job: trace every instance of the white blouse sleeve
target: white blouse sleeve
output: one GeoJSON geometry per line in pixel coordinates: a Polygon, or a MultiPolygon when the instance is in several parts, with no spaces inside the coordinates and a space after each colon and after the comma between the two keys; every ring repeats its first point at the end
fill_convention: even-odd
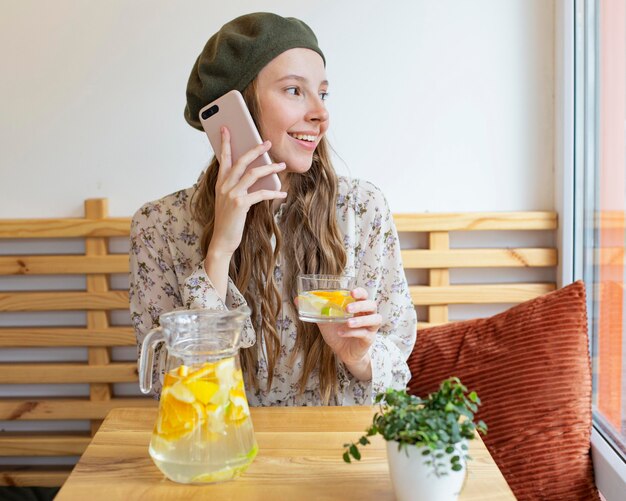
{"type": "Polygon", "coordinates": [[[358,190],[362,199],[354,201],[357,215],[356,224],[355,261],[357,285],[366,288],[370,294],[374,293],[378,312],[383,317],[383,322],[370,349],[372,365],[372,382],[357,381],[340,363],[339,370],[339,383],[343,390],[343,405],[360,404],[372,404],[375,396],[389,388],[404,389],[410,378],[410,373],[406,362],[415,343],[417,322],[415,310],[410,295],[401,259],[400,245],[394,222],[385,197],[379,189],[370,183],[363,183],[364,189],[358,190]]]}
{"type": "MultiPolygon", "coordinates": [[[[159,219],[160,208],[150,203],[143,206],[132,218],[130,237],[130,284],[129,293],[131,320],[135,330],[138,351],[140,354],[143,342],[149,331],[159,325],[159,316],[175,309],[188,308],[233,309],[247,302],[229,279],[226,302],[222,301],[206,274],[201,263],[179,286],[178,271],[172,256],[172,249],[178,244],[167,224],[163,224],[159,219]]],[[[162,349],[156,353],[153,375],[153,392],[158,395],[161,387],[161,369],[159,371],[162,349]]],[[[256,337],[249,319],[244,328],[241,346],[246,347],[254,344],[256,337]]]]}

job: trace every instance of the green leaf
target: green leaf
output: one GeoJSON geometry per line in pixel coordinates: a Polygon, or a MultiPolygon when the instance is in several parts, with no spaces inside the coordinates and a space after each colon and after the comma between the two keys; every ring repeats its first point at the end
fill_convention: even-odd
{"type": "Polygon", "coordinates": [[[347,463],[351,463],[351,460],[349,455],[348,452],[344,452],[343,456],[343,460],[347,463]]]}
{"type": "Polygon", "coordinates": [[[366,445],[371,443],[370,442],[365,436],[363,436],[359,439],[359,443],[362,445],[366,445]]]}
{"type": "Polygon", "coordinates": [[[430,455],[431,453],[430,449],[426,448],[428,449],[426,449],[422,451],[422,455],[425,456],[430,455]]]}
{"type": "Polygon", "coordinates": [[[459,471],[463,468],[461,464],[457,463],[456,463],[451,466],[451,467],[453,471],[459,471]]]}
{"type": "Polygon", "coordinates": [[[352,444],[349,449],[350,454],[357,460],[361,460],[361,456],[360,452],[355,444],[352,444]]]}

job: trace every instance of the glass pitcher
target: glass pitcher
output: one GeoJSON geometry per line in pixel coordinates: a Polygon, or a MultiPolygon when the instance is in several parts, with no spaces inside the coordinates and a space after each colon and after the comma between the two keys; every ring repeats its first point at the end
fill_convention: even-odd
{"type": "Polygon", "coordinates": [[[184,483],[212,483],[236,478],[251,464],[258,450],[249,411],[238,354],[239,339],[244,322],[251,312],[246,306],[233,311],[213,310],[181,310],[160,315],[160,327],[151,330],[143,342],[140,359],[140,387],[143,394],[151,391],[155,348],[164,341],[167,349],[167,359],[157,418],[150,443],[149,452],[157,467],[172,481],[184,483]]]}

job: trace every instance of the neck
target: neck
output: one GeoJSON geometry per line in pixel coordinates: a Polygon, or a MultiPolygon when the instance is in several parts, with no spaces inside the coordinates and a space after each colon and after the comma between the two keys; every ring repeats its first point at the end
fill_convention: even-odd
{"type": "Polygon", "coordinates": [[[281,183],[281,191],[287,191],[289,184],[289,175],[288,173],[283,171],[283,172],[278,173],[278,176],[281,183]]]}

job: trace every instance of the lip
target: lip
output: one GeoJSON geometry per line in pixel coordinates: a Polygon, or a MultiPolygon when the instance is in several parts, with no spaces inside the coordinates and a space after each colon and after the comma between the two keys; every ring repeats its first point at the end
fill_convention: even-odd
{"type": "Polygon", "coordinates": [[[300,140],[295,138],[288,134],[287,134],[289,138],[293,141],[298,145],[308,151],[313,151],[317,148],[318,141],[312,142],[300,140]]]}

